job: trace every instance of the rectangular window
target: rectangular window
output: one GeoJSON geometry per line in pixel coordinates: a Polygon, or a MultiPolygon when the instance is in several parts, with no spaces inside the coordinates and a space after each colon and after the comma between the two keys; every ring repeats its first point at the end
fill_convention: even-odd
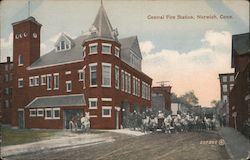
{"type": "Polygon", "coordinates": [[[4,90],[4,94],[7,95],[9,95],[9,88],[5,88],[4,90]]]}
{"type": "Polygon", "coordinates": [[[59,88],[59,73],[55,73],[53,74],[54,78],[54,90],[58,90],[59,88]]]}
{"type": "Polygon", "coordinates": [[[86,47],[83,47],[83,60],[86,56],[86,47]]]}
{"type": "Polygon", "coordinates": [[[136,95],[136,79],[133,75],[133,95],[136,95]]]}
{"type": "Polygon", "coordinates": [[[131,76],[132,75],[128,74],[128,93],[131,93],[131,76]]]}
{"type": "Polygon", "coordinates": [[[43,117],[44,115],[44,109],[37,109],[37,117],[43,117]]]}
{"type": "Polygon", "coordinates": [[[52,119],[52,108],[46,108],[45,111],[45,119],[52,119]]]}
{"type": "Polygon", "coordinates": [[[72,82],[70,81],[66,81],[66,92],[71,92],[72,90],[72,82]]]}
{"type": "Polygon", "coordinates": [[[230,81],[233,82],[234,80],[234,76],[232,74],[230,77],[230,81]]]}
{"type": "Polygon", "coordinates": [[[35,82],[34,77],[29,77],[29,86],[31,87],[35,85],[35,82]]]}
{"type": "Polygon", "coordinates": [[[64,50],[65,48],[65,42],[63,41],[61,41],[61,50],[64,50]]]}
{"type": "Polygon", "coordinates": [[[18,66],[22,66],[24,64],[23,55],[19,55],[18,58],[18,66]]]}
{"type": "Polygon", "coordinates": [[[41,85],[46,85],[46,75],[42,75],[41,78],[41,85]]]}
{"type": "Polygon", "coordinates": [[[84,66],[83,69],[83,82],[82,80],[83,84],[83,88],[87,87],[86,86],[85,77],[85,70],[86,66],[84,66]]]}
{"type": "Polygon", "coordinates": [[[103,106],[102,109],[102,117],[111,117],[111,111],[112,107],[110,106],[103,106]]]}
{"type": "Polygon", "coordinates": [[[60,108],[53,108],[53,119],[60,119],[60,108]]]}
{"type": "Polygon", "coordinates": [[[118,89],[119,89],[119,67],[117,66],[115,66],[115,88],[118,89]]]}
{"type": "Polygon", "coordinates": [[[124,91],[127,92],[128,90],[128,89],[127,83],[128,79],[127,75],[128,77],[127,72],[125,72],[124,75],[124,80],[125,78],[124,83],[124,91]]]}
{"type": "Polygon", "coordinates": [[[117,47],[115,47],[115,56],[119,58],[120,56],[120,49],[117,47]]]}
{"type": "Polygon", "coordinates": [[[30,115],[30,117],[36,117],[37,115],[36,109],[29,109],[30,115]]]}
{"type": "Polygon", "coordinates": [[[230,84],[230,92],[234,86],[234,84],[230,84]]]}
{"type": "Polygon", "coordinates": [[[13,79],[13,75],[14,74],[10,73],[9,78],[10,81],[14,80],[13,79]]]}
{"type": "Polygon", "coordinates": [[[105,54],[111,54],[111,44],[109,44],[103,43],[102,46],[102,53],[105,54]]]}
{"type": "Polygon", "coordinates": [[[90,50],[89,48],[90,51],[89,52],[90,56],[92,54],[97,54],[97,43],[93,44],[90,44],[89,46],[90,50]]]}
{"type": "Polygon", "coordinates": [[[111,64],[106,63],[102,63],[102,86],[105,87],[111,87],[111,64]]]}
{"type": "Polygon", "coordinates": [[[24,84],[23,78],[18,78],[18,88],[23,88],[24,84]]]}
{"type": "Polygon", "coordinates": [[[97,103],[98,99],[96,98],[90,98],[88,99],[89,103],[89,109],[97,109],[97,103]]]}
{"type": "Polygon", "coordinates": [[[96,87],[97,85],[97,63],[94,63],[89,65],[90,71],[90,87],[96,87]]]}
{"type": "Polygon", "coordinates": [[[227,92],[228,90],[227,85],[222,85],[223,89],[223,92],[227,92]]]}
{"type": "Polygon", "coordinates": [[[49,74],[47,76],[47,90],[51,90],[52,88],[52,76],[53,75],[49,74]]]}
{"type": "Polygon", "coordinates": [[[83,81],[84,78],[83,74],[83,70],[78,70],[79,77],[79,81],[83,81]]]}
{"type": "Polygon", "coordinates": [[[125,77],[123,69],[121,72],[121,90],[124,91],[124,79],[125,77]]]}
{"type": "Polygon", "coordinates": [[[222,82],[227,82],[227,76],[223,76],[222,78],[222,82]]]}
{"type": "Polygon", "coordinates": [[[34,79],[34,86],[39,86],[40,82],[40,80],[39,76],[35,76],[34,79]]]}

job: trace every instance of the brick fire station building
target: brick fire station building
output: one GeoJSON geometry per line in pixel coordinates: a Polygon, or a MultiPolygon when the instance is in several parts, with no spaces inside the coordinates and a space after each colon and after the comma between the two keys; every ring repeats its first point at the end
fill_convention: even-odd
{"type": "Polygon", "coordinates": [[[91,128],[101,128],[108,129],[121,128],[123,118],[135,109],[141,112],[151,105],[151,89],[152,79],[141,71],[141,64],[142,58],[137,37],[135,36],[119,39],[117,29],[113,29],[102,4],[97,15],[89,31],[89,35],[82,35],[74,39],[67,35],[62,33],[55,44],[55,48],[47,54],[40,56],[40,31],[42,26],[33,16],[21,21],[13,23],[13,63],[14,67],[13,76],[13,93],[12,116],[11,120],[12,126],[17,126],[21,128],[53,128],[57,129],[68,128],[68,123],[72,116],[79,116],[89,111],[90,115],[91,128]]]}

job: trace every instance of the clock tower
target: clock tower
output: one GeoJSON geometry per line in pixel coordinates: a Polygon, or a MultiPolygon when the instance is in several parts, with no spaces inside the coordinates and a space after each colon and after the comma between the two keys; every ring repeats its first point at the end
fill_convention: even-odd
{"type": "Polygon", "coordinates": [[[13,50],[13,61],[15,66],[18,67],[23,67],[25,68],[29,66],[33,63],[38,59],[40,58],[40,34],[41,24],[37,22],[35,18],[33,17],[28,17],[27,19],[17,22],[13,23],[13,50]]]}
{"type": "Polygon", "coordinates": [[[14,67],[13,74],[13,91],[12,95],[14,99],[12,106],[12,121],[11,119],[12,126],[18,126],[20,129],[25,127],[24,117],[25,115],[24,111],[24,107],[29,103],[28,99],[29,81],[29,73],[27,69],[30,65],[40,58],[40,30],[42,25],[36,21],[35,17],[28,17],[27,19],[13,23],[12,22],[13,30],[13,63],[14,67]]]}

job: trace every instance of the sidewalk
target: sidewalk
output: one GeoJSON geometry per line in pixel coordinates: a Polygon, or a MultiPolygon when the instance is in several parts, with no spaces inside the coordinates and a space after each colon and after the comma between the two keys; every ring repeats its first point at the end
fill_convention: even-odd
{"type": "Polygon", "coordinates": [[[111,137],[105,136],[105,134],[87,134],[89,133],[83,134],[68,133],[64,133],[57,136],[52,139],[29,143],[18,145],[14,145],[2,147],[1,150],[2,158],[20,154],[35,152],[39,151],[40,152],[44,152],[52,150],[63,150],[69,148],[75,148],[79,147],[92,145],[96,144],[109,142],[113,142],[115,140],[111,137]]]}
{"type": "Polygon", "coordinates": [[[233,160],[240,160],[246,158],[248,155],[248,151],[250,151],[250,147],[249,140],[245,137],[239,132],[232,128],[228,127],[224,127],[220,129],[219,130],[220,135],[224,138],[225,142],[226,149],[228,153],[233,160]]]}

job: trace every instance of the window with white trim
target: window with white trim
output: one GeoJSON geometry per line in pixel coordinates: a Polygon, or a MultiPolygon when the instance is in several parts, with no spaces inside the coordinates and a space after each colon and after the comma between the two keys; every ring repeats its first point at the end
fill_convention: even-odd
{"type": "Polygon", "coordinates": [[[44,109],[37,109],[37,117],[43,117],[44,115],[44,109]]]}
{"type": "Polygon", "coordinates": [[[29,109],[30,115],[28,116],[32,117],[36,117],[37,116],[37,112],[36,109],[29,109]]]}
{"type": "Polygon", "coordinates": [[[83,49],[83,60],[86,56],[86,46],[84,46],[83,49]]]}
{"type": "Polygon", "coordinates": [[[41,85],[46,85],[46,75],[41,75],[41,85]]]}
{"type": "Polygon", "coordinates": [[[224,103],[225,102],[228,102],[228,96],[227,95],[223,95],[222,99],[224,103]]]}
{"type": "Polygon", "coordinates": [[[98,99],[96,98],[90,98],[88,99],[89,103],[89,109],[97,109],[97,105],[98,99]]]}
{"type": "Polygon", "coordinates": [[[234,84],[230,84],[230,92],[234,86],[234,84]]]}
{"type": "Polygon", "coordinates": [[[119,82],[120,84],[119,79],[119,67],[117,66],[115,66],[115,88],[118,89],[119,89],[119,82]]]}
{"type": "Polygon", "coordinates": [[[82,80],[83,84],[83,88],[87,87],[86,86],[85,77],[85,72],[86,66],[84,66],[83,69],[83,82],[82,80]]]}
{"type": "Polygon", "coordinates": [[[52,109],[53,113],[53,119],[60,119],[60,108],[54,108],[52,109]]]}
{"type": "Polygon", "coordinates": [[[125,75],[123,69],[121,72],[121,90],[124,91],[124,83],[125,75]]]}
{"type": "Polygon", "coordinates": [[[120,49],[117,47],[115,47],[115,56],[119,58],[120,56],[120,49]]]}
{"type": "Polygon", "coordinates": [[[97,85],[97,63],[91,63],[93,64],[89,64],[90,74],[90,87],[96,87],[97,85]]]}
{"type": "Polygon", "coordinates": [[[34,86],[39,86],[40,80],[39,76],[35,76],[34,79],[35,83],[34,81],[34,86]]]}
{"type": "Polygon", "coordinates": [[[52,112],[52,108],[46,108],[45,111],[45,119],[52,119],[53,117],[52,112]]]}
{"type": "Polygon", "coordinates": [[[66,70],[65,75],[67,75],[71,74],[71,71],[67,71],[66,70]]]}
{"type": "Polygon", "coordinates": [[[72,90],[72,81],[66,81],[66,92],[71,92],[72,90]]]}
{"type": "Polygon", "coordinates": [[[18,58],[18,66],[22,66],[24,63],[23,55],[19,55],[18,58]]]}
{"type": "Polygon", "coordinates": [[[23,78],[18,78],[18,88],[23,88],[24,84],[24,82],[23,78]]]}
{"type": "Polygon", "coordinates": [[[49,74],[47,76],[47,90],[51,90],[52,88],[52,76],[53,75],[49,74]]]}
{"type": "Polygon", "coordinates": [[[83,73],[83,69],[79,70],[78,69],[78,73],[79,81],[83,81],[84,79],[83,73]]]}
{"type": "Polygon", "coordinates": [[[102,117],[111,117],[111,111],[112,107],[110,106],[102,106],[102,117]]]}
{"type": "Polygon", "coordinates": [[[97,54],[97,45],[98,47],[97,43],[93,44],[90,44],[89,47],[89,53],[90,55],[95,54],[97,54]]]}
{"type": "Polygon", "coordinates": [[[111,44],[106,43],[102,43],[102,53],[105,54],[111,54],[111,44]]]}
{"type": "Polygon", "coordinates": [[[58,90],[59,88],[59,73],[55,73],[53,74],[54,78],[54,90],[58,90]]]}
{"type": "Polygon", "coordinates": [[[111,87],[111,64],[107,63],[102,63],[102,86],[105,87],[111,87]]]}
{"type": "Polygon", "coordinates": [[[29,86],[31,87],[35,85],[35,82],[34,77],[29,77],[29,86]]]}
{"type": "Polygon", "coordinates": [[[133,95],[136,95],[136,79],[133,75],[133,95]]]}
{"type": "Polygon", "coordinates": [[[128,72],[128,83],[127,81],[128,89],[128,93],[131,93],[131,76],[128,72]]]}
{"type": "Polygon", "coordinates": [[[128,85],[127,87],[128,82],[127,84],[128,78],[127,72],[125,72],[124,75],[125,76],[124,79],[125,79],[124,82],[124,91],[127,92],[128,90],[128,85]]]}

